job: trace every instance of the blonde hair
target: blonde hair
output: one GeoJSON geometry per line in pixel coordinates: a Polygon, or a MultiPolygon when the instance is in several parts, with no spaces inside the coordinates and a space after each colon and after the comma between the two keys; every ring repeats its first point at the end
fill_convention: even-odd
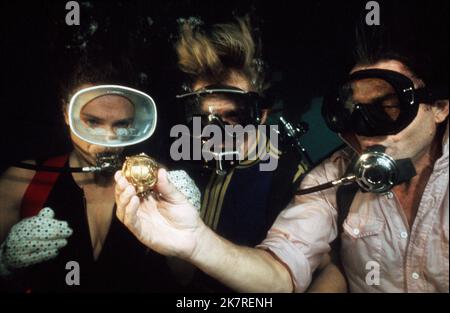
{"type": "Polygon", "coordinates": [[[205,80],[209,82],[218,83],[229,78],[232,72],[236,72],[244,76],[249,82],[251,87],[254,91],[261,92],[268,88],[266,87],[262,61],[259,57],[260,51],[260,45],[257,46],[250,30],[251,28],[248,16],[243,18],[237,18],[236,22],[225,24],[214,24],[209,31],[205,31],[202,27],[203,23],[196,18],[183,19],[179,21],[180,25],[179,38],[175,46],[178,57],[178,64],[180,69],[194,80],[205,80]]]}

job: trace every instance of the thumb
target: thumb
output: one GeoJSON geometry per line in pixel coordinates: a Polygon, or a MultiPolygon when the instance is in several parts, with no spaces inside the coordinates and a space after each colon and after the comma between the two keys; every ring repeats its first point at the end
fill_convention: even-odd
{"type": "Polygon", "coordinates": [[[54,212],[50,207],[46,207],[42,209],[38,214],[39,217],[48,218],[53,219],[55,214],[54,212]]]}
{"type": "Polygon", "coordinates": [[[158,171],[158,180],[155,187],[156,191],[160,193],[160,196],[164,198],[166,200],[175,204],[180,204],[186,202],[186,199],[182,193],[169,181],[168,177],[167,172],[164,168],[160,168],[158,171]]]}

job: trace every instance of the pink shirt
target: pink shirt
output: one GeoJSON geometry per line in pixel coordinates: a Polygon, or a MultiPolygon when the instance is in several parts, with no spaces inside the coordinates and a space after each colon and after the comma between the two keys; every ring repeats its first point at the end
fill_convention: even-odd
{"type": "MultiPolygon", "coordinates": [[[[424,191],[413,226],[409,231],[408,223],[395,194],[389,192],[385,194],[357,193],[343,226],[341,256],[351,292],[449,292],[449,178],[448,174],[449,152],[449,132],[448,125],[443,142],[443,155],[436,161],[433,171],[424,191]]],[[[320,263],[322,255],[330,251],[329,243],[337,237],[336,187],[316,193],[296,197],[288,208],[281,212],[265,239],[257,248],[270,249],[290,269],[294,283],[296,292],[304,292],[311,281],[311,275],[320,263]]],[[[341,177],[349,164],[350,154],[348,148],[335,153],[307,175],[301,185],[302,189],[318,185],[341,177]]]]}

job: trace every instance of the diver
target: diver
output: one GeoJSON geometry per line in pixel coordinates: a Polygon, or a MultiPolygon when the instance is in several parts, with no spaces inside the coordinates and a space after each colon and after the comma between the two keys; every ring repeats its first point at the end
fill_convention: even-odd
{"type": "MultiPolygon", "coordinates": [[[[215,125],[224,135],[218,145],[221,149],[210,151],[206,148],[211,137],[202,136],[202,145],[196,149],[207,155],[213,154],[213,158],[207,160],[176,162],[171,167],[185,169],[200,188],[202,195],[200,215],[205,224],[222,236],[234,243],[247,246],[254,246],[261,242],[278,214],[291,200],[302,176],[308,168],[308,162],[291,146],[284,149],[273,141],[268,128],[261,130],[260,126],[267,126],[271,105],[264,96],[268,83],[266,77],[259,44],[248,17],[221,24],[207,25],[194,17],[180,21],[179,39],[175,44],[179,68],[185,75],[185,91],[176,96],[180,108],[184,109],[186,125],[190,126],[191,134],[195,136],[195,121],[199,121],[202,130],[215,125]],[[245,135],[230,131],[232,126],[254,127],[255,132],[249,132],[245,135]],[[276,160],[277,166],[271,170],[264,170],[264,165],[270,164],[270,160],[276,160]]],[[[207,292],[230,291],[226,287],[196,269],[190,272],[187,268],[183,282],[186,286],[186,290],[207,292]]],[[[291,134],[294,141],[298,133],[285,119],[283,124],[291,127],[291,134]]],[[[323,267],[328,264],[325,259],[323,267]]]]}
{"type": "MultiPolygon", "coordinates": [[[[65,122],[70,129],[70,139],[74,149],[70,153],[50,158],[41,162],[20,162],[6,171],[0,178],[0,274],[8,287],[12,290],[20,292],[118,292],[141,291],[151,292],[172,291],[175,287],[165,258],[139,244],[115,216],[114,184],[113,173],[122,167],[126,148],[146,140],[153,134],[157,123],[157,112],[155,102],[149,95],[130,87],[137,85],[132,65],[119,57],[110,59],[87,54],[81,57],[68,78],[63,90],[65,96],[62,107],[65,122]],[[78,284],[66,284],[67,262],[77,262],[79,269],[78,284]]],[[[184,171],[170,171],[171,180],[191,199],[194,206],[199,207],[200,192],[184,171]]]]}
{"type": "MultiPolygon", "coordinates": [[[[437,73],[445,71],[437,59],[429,58],[425,51],[402,48],[406,41],[404,31],[402,37],[389,41],[384,37],[378,42],[369,37],[359,36],[353,66],[324,111],[329,126],[346,140],[348,146],[336,152],[306,175],[301,183],[299,193],[288,207],[280,213],[264,240],[255,248],[234,244],[215,231],[165,178],[164,172],[160,172],[160,180],[156,187],[163,197],[173,203],[164,217],[156,214],[149,207],[157,209],[157,205],[146,202],[140,205],[134,199],[135,195],[124,196],[123,190],[129,185],[120,172],[116,174],[117,187],[116,198],[119,218],[146,245],[167,255],[177,255],[233,289],[242,292],[304,292],[308,287],[323,255],[330,251],[330,244],[339,236],[341,240],[340,258],[351,292],[448,292],[449,193],[448,164],[449,157],[448,98],[448,68],[444,78],[437,73]],[[347,177],[340,186],[354,185],[358,188],[346,192],[346,212],[343,217],[338,199],[343,196],[337,187],[323,189],[324,185],[347,177]],[[182,216],[186,222],[181,225],[174,226],[166,221],[177,220],[182,216]],[[150,223],[165,226],[150,231],[150,223]],[[364,159],[354,158],[367,152],[364,159]],[[181,232],[188,240],[179,240],[181,232]],[[363,167],[352,165],[353,159],[363,167]],[[323,185],[317,190],[311,189],[323,185]]],[[[330,279],[323,291],[330,291],[335,283],[330,279]]],[[[424,47],[420,37],[409,38],[424,47]]],[[[440,45],[430,44],[433,49],[440,45]]]]}

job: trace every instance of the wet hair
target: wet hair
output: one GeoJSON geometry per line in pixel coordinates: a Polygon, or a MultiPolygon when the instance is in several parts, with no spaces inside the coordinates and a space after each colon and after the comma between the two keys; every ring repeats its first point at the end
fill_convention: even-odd
{"type": "Polygon", "coordinates": [[[71,97],[76,91],[80,87],[85,84],[97,85],[106,84],[123,85],[134,88],[139,88],[138,83],[137,74],[131,62],[125,57],[121,56],[113,57],[97,54],[83,54],[73,65],[63,80],[60,86],[60,99],[62,99],[63,104],[67,104],[71,97]]]}
{"type": "Polygon", "coordinates": [[[265,80],[264,67],[261,58],[261,46],[259,38],[251,31],[250,21],[248,17],[238,18],[233,22],[229,23],[217,24],[207,27],[199,19],[193,18],[179,20],[179,38],[175,45],[176,52],[178,57],[178,65],[181,71],[187,74],[190,84],[199,79],[217,84],[230,77],[231,73],[235,72],[242,75],[248,80],[253,91],[261,93],[268,87],[265,80]]]}
{"type": "MultiPolygon", "coordinates": [[[[441,19],[437,16],[432,15],[429,19],[424,12],[424,16],[416,17],[410,15],[406,17],[396,15],[391,22],[387,21],[381,25],[376,27],[360,24],[356,27],[353,60],[352,64],[362,66],[373,65],[382,61],[395,60],[400,62],[410,71],[414,78],[421,80],[425,85],[431,89],[436,98],[433,105],[442,106],[447,105],[449,80],[448,61],[448,26],[442,31],[441,19]],[[433,20],[437,25],[431,25],[433,20]]],[[[441,123],[438,133],[442,134],[445,129],[447,123],[441,123]]],[[[427,111],[431,108],[427,106],[427,111]]]]}
{"type": "Polygon", "coordinates": [[[372,65],[381,61],[394,60],[401,62],[417,78],[421,80],[428,86],[440,88],[444,86],[448,86],[448,31],[442,31],[442,25],[437,21],[438,26],[430,26],[430,21],[440,18],[433,16],[429,19],[424,16],[416,17],[409,14],[402,16],[397,14],[390,18],[386,17],[382,24],[378,26],[368,26],[363,23],[357,25],[355,33],[355,43],[353,49],[353,66],[358,65],[372,65]]]}

